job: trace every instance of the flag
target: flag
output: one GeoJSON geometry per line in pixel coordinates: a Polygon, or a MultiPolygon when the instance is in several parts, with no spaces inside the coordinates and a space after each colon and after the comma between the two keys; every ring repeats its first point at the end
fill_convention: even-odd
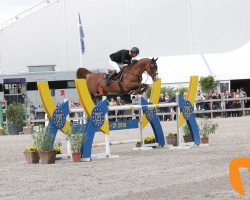
{"type": "Polygon", "coordinates": [[[60,96],[65,96],[65,90],[60,90],[60,96]]]}
{"type": "Polygon", "coordinates": [[[80,18],[80,14],[78,11],[79,19],[79,24],[80,38],[81,49],[82,55],[85,51],[84,36],[84,32],[82,27],[81,16],[80,18]]]}

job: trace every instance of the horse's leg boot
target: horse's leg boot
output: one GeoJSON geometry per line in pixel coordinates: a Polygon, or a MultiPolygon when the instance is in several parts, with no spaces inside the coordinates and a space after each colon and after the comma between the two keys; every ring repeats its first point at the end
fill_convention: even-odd
{"type": "Polygon", "coordinates": [[[110,75],[105,81],[105,82],[104,86],[109,85],[107,84],[111,81],[109,80],[112,80],[112,78],[114,78],[117,74],[115,69],[110,75]]]}

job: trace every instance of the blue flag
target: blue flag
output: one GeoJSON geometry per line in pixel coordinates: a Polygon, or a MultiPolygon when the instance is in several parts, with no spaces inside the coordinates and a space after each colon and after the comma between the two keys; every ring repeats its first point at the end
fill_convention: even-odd
{"type": "Polygon", "coordinates": [[[82,24],[81,20],[80,13],[78,13],[79,17],[79,26],[80,36],[80,40],[82,55],[85,51],[84,36],[83,27],[82,29],[82,24]]]}

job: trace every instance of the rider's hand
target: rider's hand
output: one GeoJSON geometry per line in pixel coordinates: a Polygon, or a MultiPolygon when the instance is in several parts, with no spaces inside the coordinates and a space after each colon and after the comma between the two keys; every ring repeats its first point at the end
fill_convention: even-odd
{"type": "Polygon", "coordinates": [[[137,63],[139,61],[135,59],[134,60],[133,58],[132,63],[137,63]]]}

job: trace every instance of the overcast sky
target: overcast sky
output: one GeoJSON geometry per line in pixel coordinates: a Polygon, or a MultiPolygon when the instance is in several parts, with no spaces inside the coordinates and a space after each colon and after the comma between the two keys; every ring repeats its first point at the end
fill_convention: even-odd
{"type": "Polygon", "coordinates": [[[5,21],[28,9],[44,1],[45,0],[0,0],[0,24],[5,21]]]}

